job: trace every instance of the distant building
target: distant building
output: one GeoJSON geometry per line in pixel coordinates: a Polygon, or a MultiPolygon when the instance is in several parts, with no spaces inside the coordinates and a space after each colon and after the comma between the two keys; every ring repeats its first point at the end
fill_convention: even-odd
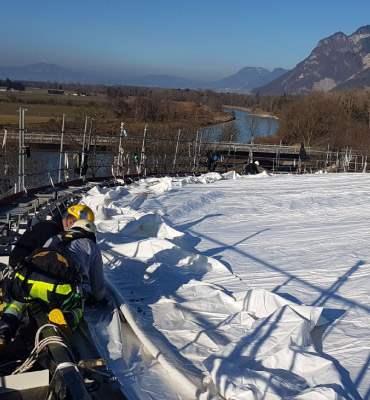
{"type": "Polygon", "coordinates": [[[56,89],[48,89],[48,94],[57,94],[62,95],[64,94],[64,90],[56,89]]]}

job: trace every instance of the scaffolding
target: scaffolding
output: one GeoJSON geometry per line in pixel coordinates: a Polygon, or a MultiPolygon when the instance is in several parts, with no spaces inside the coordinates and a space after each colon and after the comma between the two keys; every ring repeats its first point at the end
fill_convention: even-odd
{"type": "Polygon", "coordinates": [[[49,132],[27,132],[24,125],[25,109],[20,108],[19,113],[19,131],[0,132],[0,142],[4,142],[0,154],[0,199],[15,193],[24,192],[35,187],[67,184],[72,180],[81,180],[105,177],[123,178],[130,175],[143,176],[157,174],[169,174],[200,173],[207,172],[207,152],[212,151],[218,158],[215,169],[219,172],[226,172],[232,169],[242,174],[246,164],[258,160],[261,167],[272,173],[313,173],[318,171],[327,172],[367,172],[367,163],[368,155],[354,151],[350,148],[340,149],[320,148],[309,147],[305,149],[305,157],[301,159],[300,146],[270,145],[254,143],[222,142],[205,140],[201,130],[185,136],[180,130],[171,137],[151,136],[149,128],[146,124],[141,136],[129,136],[123,129],[112,135],[92,133],[92,118],[90,118],[90,131],[87,139],[89,117],[86,117],[84,132],[66,132],[63,123],[61,133],[49,132]],[[18,170],[16,167],[18,157],[18,170]]]}

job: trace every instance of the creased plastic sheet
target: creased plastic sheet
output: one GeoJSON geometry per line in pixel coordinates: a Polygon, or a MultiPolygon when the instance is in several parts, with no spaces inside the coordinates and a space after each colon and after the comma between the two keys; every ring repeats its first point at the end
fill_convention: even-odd
{"type": "Polygon", "coordinates": [[[85,310],[84,314],[84,318],[89,327],[90,333],[96,347],[99,351],[101,357],[107,360],[109,369],[113,372],[118,381],[120,389],[127,399],[162,400],[178,400],[181,398],[173,386],[165,371],[157,361],[146,352],[143,346],[133,333],[128,324],[122,324],[119,316],[119,312],[118,308],[113,307],[113,300],[110,296],[109,306],[103,310],[85,310]]]}
{"type": "Polygon", "coordinates": [[[83,200],[96,208],[105,204],[97,221],[101,233],[99,237],[104,256],[107,282],[120,309],[141,344],[137,344],[139,357],[127,358],[123,361],[122,344],[116,310],[108,314],[100,311],[101,320],[95,322],[93,317],[87,317],[90,328],[101,353],[108,358],[110,367],[126,387],[132,384],[130,395],[134,398],[143,398],[140,393],[146,393],[154,399],[163,399],[163,387],[171,387],[184,399],[211,399],[223,397],[229,399],[330,399],[351,398],[341,383],[340,377],[333,363],[320,355],[313,346],[310,333],[315,326],[326,322],[320,317],[322,308],[297,305],[262,289],[251,289],[217,260],[185,250],[182,246],[182,234],[169,227],[158,214],[143,215],[132,209],[128,212],[124,208],[128,200],[123,198],[121,206],[118,199],[111,195],[111,203],[107,206],[107,192],[94,197],[91,193],[83,200]],[[156,394],[156,385],[152,384],[147,392],[139,373],[158,380],[156,394]],[[146,352],[150,355],[150,362],[145,365],[143,356],[146,352]],[[163,372],[150,375],[151,367],[163,372]],[[172,384],[165,383],[168,376],[172,384]]]}

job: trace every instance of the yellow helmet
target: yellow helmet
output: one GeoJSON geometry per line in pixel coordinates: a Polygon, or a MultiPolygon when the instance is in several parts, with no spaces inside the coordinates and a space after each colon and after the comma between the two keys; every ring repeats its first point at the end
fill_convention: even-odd
{"type": "Polygon", "coordinates": [[[85,205],[73,205],[67,209],[67,213],[73,216],[78,220],[82,219],[86,219],[92,222],[95,220],[94,213],[91,209],[91,208],[85,205]]]}

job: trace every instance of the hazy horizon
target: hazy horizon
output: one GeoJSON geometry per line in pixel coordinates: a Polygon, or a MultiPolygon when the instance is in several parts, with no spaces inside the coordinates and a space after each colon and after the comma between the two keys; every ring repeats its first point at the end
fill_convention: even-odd
{"type": "Polygon", "coordinates": [[[269,0],[257,3],[250,0],[235,0],[229,3],[219,0],[176,2],[168,0],[158,0],[154,3],[147,0],[110,0],[104,1],[92,0],[87,3],[66,0],[62,3],[42,0],[26,1],[3,0],[1,9],[3,17],[2,27],[7,37],[0,42],[1,66],[19,66],[43,62],[57,65],[70,70],[88,73],[139,76],[156,74],[176,76],[191,79],[213,81],[236,73],[244,67],[261,67],[271,71],[275,68],[291,69],[308,56],[320,40],[339,31],[349,35],[368,23],[370,3],[363,0],[356,1],[356,7],[349,4],[339,4],[333,0],[322,1],[314,0],[306,4],[292,0],[285,0],[279,3],[269,0]]]}
{"type": "MultiPolygon", "coordinates": [[[[135,74],[125,73],[118,71],[110,71],[110,75],[114,77],[129,78],[139,78],[147,76],[173,76],[178,78],[182,78],[201,82],[205,82],[209,81],[210,83],[227,77],[235,74],[239,72],[240,70],[233,72],[226,76],[222,76],[219,78],[214,79],[194,77],[194,78],[184,76],[180,75],[157,73],[148,72],[141,74],[135,74]]],[[[93,70],[83,69],[85,70],[78,69],[78,70],[60,65],[44,61],[37,62],[33,63],[18,65],[2,65],[0,60],[0,68],[5,67],[3,68],[20,67],[25,67],[31,65],[45,64],[52,65],[66,69],[67,71],[84,73],[93,75],[95,74],[98,76],[104,76],[108,72],[105,70],[93,70]]],[[[269,69],[265,68],[271,72],[273,71],[273,69],[269,69]]],[[[242,68],[250,67],[251,66],[246,66],[242,68]]],[[[255,67],[258,68],[264,68],[262,67],[255,67]]]]}

